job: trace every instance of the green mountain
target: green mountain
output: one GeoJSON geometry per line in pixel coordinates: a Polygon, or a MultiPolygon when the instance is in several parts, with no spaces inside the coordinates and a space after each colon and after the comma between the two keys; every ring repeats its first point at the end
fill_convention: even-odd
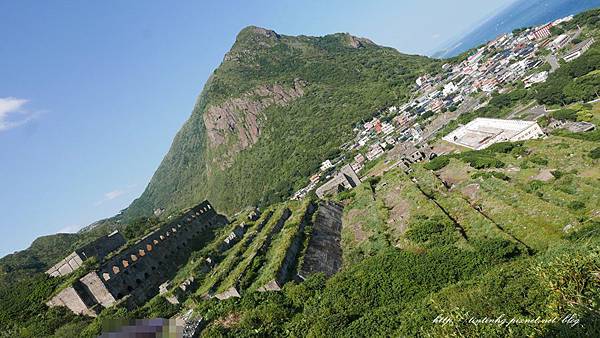
{"type": "MultiPolygon", "coordinates": [[[[251,26],[241,32],[225,60],[208,81],[189,121],[185,124],[146,191],[123,215],[96,223],[76,235],[53,235],[36,240],[29,249],[0,259],[0,337],[95,337],[114,323],[143,318],[170,318],[188,315],[199,319],[202,337],[292,336],[325,337],[383,336],[390,337],[571,337],[600,336],[600,209],[600,130],[576,133],[558,128],[542,139],[497,144],[475,152],[438,139],[430,143],[445,149],[443,156],[411,165],[408,171],[396,167],[398,156],[392,149],[364,169],[366,179],[359,186],[322,199],[277,202],[303,182],[322,159],[342,155],[331,150],[346,142],[354,123],[370,117],[377,109],[407,99],[414,75],[440,64],[426,58],[405,55],[344,33],[323,37],[287,37],[251,26]],[[70,276],[51,278],[40,272],[76,247],[117,227],[132,244],[169,219],[133,217],[161,208],[174,213],[206,197],[228,212],[256,202],[265,206],[258,215],[250,208],[230,218],[230,224],[204,232],[202,247],[168,276],[167,293],[156,295],[143,304],[120,303],[102,310],[96,318],[75,315],[62,307],[47,308],[45,302],[95,266],[93,261],[70,276]],[[340,270],[330,276],[304,273],[318,266],[340,270]]],[[[537,120],[544,127],[555,121],[600,123],[600,102],[580,103],[596,98],[600,46],[597,42],[580,59],[564,64],[544,82],[527,89],[518,84],[492,96],[486,106],[464,113],[438,132],[439,136],[476,117],[506,118],[514,112],[530,114],[518,108],[552,103],[550,114],[537,120]]],[[[600,37],[600,9],[578,15],[569,25],[582,27],[584,36],[600,37]]]]}
{"type": "Polygon", "coordinates": [[[259,27],[247,27],[240,32],[234,45],[208,80],[188,120],[177,134],[170,149],[144,192],[125,212],[126,216],[147,215],[157,208],[164,208],[169,213],[208,198],[220,211],[231,212],[249,205],[265,205],[282,200],[307,183],[307,177],[317,169],[320,162],[336,154],[336,149],[348,139],[355,123],[368,118],[382,107],[407,100],[416,76],[425,72],[437,62],[425,57],[402,54],[393,49],[379,46],[369,40],[345,34],[335,34],[322,37],[286,36],[259,27]]]}

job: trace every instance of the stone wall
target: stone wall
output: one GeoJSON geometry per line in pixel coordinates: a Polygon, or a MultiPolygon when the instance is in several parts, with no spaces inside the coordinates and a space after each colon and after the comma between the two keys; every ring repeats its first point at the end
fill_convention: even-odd
{"type": "MultiPolygon", "coordinates": [[[[107,307],[127,297],[127,303],[133,305],[142,305],[148,299],[158,294],[160,285],[174,275],[179,267],[185,263],[192,251],[198,250],[202,244],[201,236],[209,229],[226,225],[228,220],[215,212],[209,202],[205,201],[174,221],[164,225],[146,236],[135,244],[110,258],[101,264],[98,270],[89,273],[74,284],[74,289],[82,301],[88,303],[88,308],[96,304],[107,307]],[[77,285],[83,286],[78,290],[77,285]]],[[[68,303],[70,298],[63,304],[72,310],[80,308],[75,299],[73,304],[68,303]]]]}
{"type": "Polygon", "coordinates": [[[345,165],[335,177],[321,186],[316,190],[316,193],[319,198],[322,198],[326,195],[331,193],[336,194],[341,186],[345,189],[351,189],[355,187],[360,184],[360,180],[356,173],[350,165],[345,165]]]}
{"type": "Polygon", "coordinates": [[[86,260],[93,257],[100,260],[107,256],[110,252],[114,251],[124,245],[126,242],[123,236],[117,231],[116,231],[106,236],[103,236],[84,246],[76,250],[46,271],[47,274],[53,277],[62,276],[69,274],[79,268],[83,263],[86,260]]]}
{"type": "Polygon", "coordinates": [[[336,273],[341,267],[342,263],[341,234],[343,207],[336,203],[328,201],[322,201],[319,206],[312,232],[303,260],[298,276],[303,279],[314,273],[323,272],[326,276],[330,276],[336,273]]]}

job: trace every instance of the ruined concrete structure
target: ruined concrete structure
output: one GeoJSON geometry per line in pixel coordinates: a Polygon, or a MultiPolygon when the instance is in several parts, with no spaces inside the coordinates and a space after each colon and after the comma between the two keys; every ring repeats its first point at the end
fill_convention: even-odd
{"type": "Polygon", "coordinates": [[[148,299],[158,294],[160,285],[174,275],[179,267],[186,262],[191,252],[200,248],[202,244],[201,236],[209,229],[221,226],[227,223],[227,218],[216,213],[207,200],[174,221],[166,224],[146,236],[135,244],[119,253],[102,263],[98,269],[89,273],[78,280],[71,286],[63,290],[46,303],[50,306],[66,306],[75,313],[94,316],[99,307],[108,307],[120,301],[126,301],[129,306],[141,305],[148,299]]]}
{"type": "Polygon", "coordinates": [[[322,201],[319,206],[313,227],[313,231],[306,250],[302,264],[298,274],[301,279],[305,279],[309,276],[315,273],[322,272],[327,276],[331,276],[337,272],[341,267],[342,263],[341,234],[343,207],[335,202],[327,201],[322,201]]]}
{"type": "Polygon", "coordinates": [[[298,227],[291,244],[286,251],[283,263],[278,269],[275,278],[257,289],[259,292],[276,291],[281,290],[282,286],[292,278],[295,271],[296,264],[305,238],[305,233],[304,233],[306,225],[310,223],[312,216],[316,209],[316,204],[310,203],[307,207],[298,227]]]}
{"type": "Polygon", "coordinates": [[[345,165],[335,177],[329,181],[324,184],[316,190],[316,193],[319,198],[323,198],[326,194],[334,193],[334,194],[338,192],[342,189],[351,189],[355,187],[360,184],[360,180],[356,173],[350,165],[345,165]]]}
{"type": "Polygon", "coordinates": [[[101,237],[90,243],[76,250],[45,272],[52,277],[62,276],[66,275],[81,267],[84,261],[93,257],[100,260],[107,256],[110,252],[114,251],[124,245],[126,242],[123,236],[117,231],[116,231],[108,235],[101,237]]]}

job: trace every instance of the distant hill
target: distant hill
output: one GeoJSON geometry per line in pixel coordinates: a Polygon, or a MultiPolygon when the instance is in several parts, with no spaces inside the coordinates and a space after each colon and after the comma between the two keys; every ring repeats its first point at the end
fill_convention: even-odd
{"type": "Polygon", "coordinates": [[[125,212],[126,217],[148,215],[158,208],[164,208],[168,213],[208,199],[220,210],[231,212],[249,205],[265,205],[285,199],[297,189],[307,184],[307,177],[317,169],[321,161],[336,155],[336,149],[348,139],[354,124],[368,118],[379,108],[405,101],[409,97],[415,78],[436,62],[425,57],[402,54],[393,49],[379,46],[369,40],[345,34],[335,34],[322,37],[286,36],[267,29],[249,26],[240,32],[235,43],[208,81],[198,99],[191,116],[176,136],[169,151],[144,192],[125,212]]]}
{"type": "Polygon", "coordinates": [[[504,33],[508,33],[517,28],[532,26],[555,20],[555,19],[577,13],[595,7],[600,7],[600,0],[518,0],[484,22],[468,34],[461,37],[450,42],[440,51],[434,54],[433,57],[440,58],[446,58],[455,56],[469,49],[473,48],[498,36],[504,33]]]}

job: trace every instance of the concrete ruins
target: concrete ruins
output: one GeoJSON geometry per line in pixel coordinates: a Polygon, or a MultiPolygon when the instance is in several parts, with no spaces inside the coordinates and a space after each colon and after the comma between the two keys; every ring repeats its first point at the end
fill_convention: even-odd
{"type": "Polygon", "coordinates": [[[329,201],[322,201],[319,206],[313,227],[313,231],[306,250],[302,264],[299,270],[298,275],[301,279],[305,279],[309,276],[315,273],[322,272],[329,277],[336,273],[341,267],[342,263],[341,234],[343,207],[336,203],[329,201]]]}
{"type": "Polygon", "coordinates": [[[278,269],[275,278],[257,289],[259,292],[276,291],[281,290],[281,287],[292,278],[292,274],[295,273],[295,267],[298,260],[299,256],[305,236],[305,226],[311,222],[311,218],[317,206],[311,202],[307,207],[298,227],[291,245],[287,248],[283,262],[283,263],[278,269]]]}
{"type": "Polygon", "coordinates": [[[100,307],[108,307],[118,302],[126,302],[127,306],[141,305],[148,299],[159,293],[159,286],[173,276],[177,271],[178,267],[186,262],[191,252],[198,249],[202,242],[201,237],[206,230],[227,224],[227,219],[223,216],[216,213],[207,200],[175,220],[164,225],[146,236],[135,244],[120,252],[100,264],[98,269],[89,273],[55,295],[46,305],[51,306],[65,306],[75,313],[91,316],[95,316],[100,307]]]}
{"type": "Polygon", "coordinates": [[[64,276],[80,268],[84,261],[93,257],[99,260],[101,260],[109,254],[124,245],[126,242],[123,236],[117,231],[114,232],[106,236],[101,237],[90,243],[76,250],[45,272],[52,277],[64,276]]]}
{"type": "Polygon", "coordinates": [[[316,190],[316,193],[319,198],[322,198],[326,195],[332,193],[336,194],[342,189],[351,189],[355,187],[360,184],[360,180],[358,176],[355,172],[350,165],[345,165],[335,177],[329,181],[324,184],[316,190]]]}

